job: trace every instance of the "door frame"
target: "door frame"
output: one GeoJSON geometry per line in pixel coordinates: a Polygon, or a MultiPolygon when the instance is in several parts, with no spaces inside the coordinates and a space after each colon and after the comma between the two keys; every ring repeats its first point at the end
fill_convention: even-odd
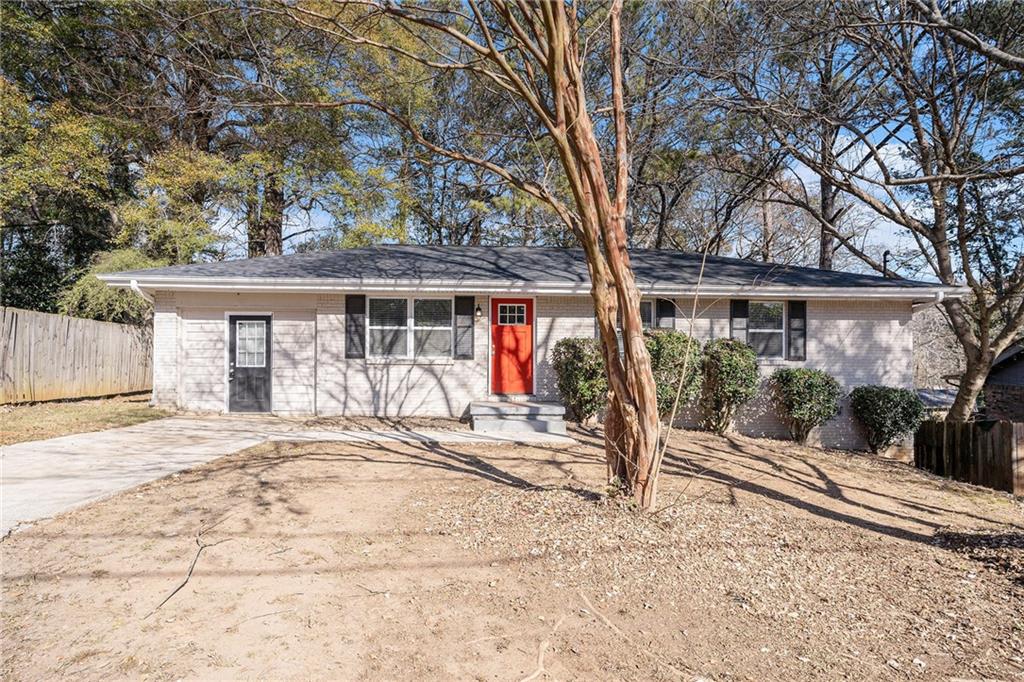
{"type": "Polygon", "coordinates": [[[224,311],[223,317],[224,321],[224,335],[223,340],[224,350],[223,373],[222,377],[224,397],[223,404],[225,414],[269,414],[267,413],[252,413],[240,412],[232,413],[230,409],[230,390],[229,379],[231,319],[232,316],[265,316],[270,318],[270,338],[268,342],[268,357],[271,363],[270,368],[270,385],[271,409],[269,413],[273,413],[274,397],[274,391],[273,370],[276,365],[273,361],[273,338],[275,325],[273,312],[265,311],[230,311],[224,311]]]}
{"type": "Polygon", "coordinates": [[[488,295],[487,300],[487,371],[486,376],[488,396],[522,396],[535,397],[537,388],[537,355],[538,347],[537,342],[538,334],[537,321],[539,317],[537,297],[530,295],[522,295],[512,292],[501,295],[488,295]],[[492,379],[493,369],[493,338],[492,317],[493,303],[494,299],[527,299],[532,301],[533,318],[531,323],[532,333],[531,371],[532,375],[532,392],[527,394],[506,394],[494,392],[492,379]]]}

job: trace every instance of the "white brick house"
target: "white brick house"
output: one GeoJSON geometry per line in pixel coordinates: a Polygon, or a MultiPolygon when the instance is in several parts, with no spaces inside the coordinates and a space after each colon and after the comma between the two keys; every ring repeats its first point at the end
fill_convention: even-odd
{"type": "MultiPolygon", "coordinates": [[[[549,354],[559,338],[596,334],[585,263],[579,249],[386,246],[162,268],[100,276],[111,286],[129,287],[154,301],[154,404],[201,412],[267,411],[285,415],[463,416],[471,401],[505,398],[558,401],[549,354]]],[[[960,290],[931,284],[709,257],[698,289],[699,256],[678,252],[637,250],[631,256],[643,294],[645,323],[689,332],[695,293],[698,297],[692,331],[701,341],[732,336],[744,339],[757,349],[765,376],[781,366],[803,366],[827,370],[848,389],[864,384],[913,386],[913,340],[909,324],[915,307],[962,294],[960,290]]],[[[740,414],[737,427],[744,434],[781,436],[786,434],[767,400],[757,400],[740,414]]],[[[821,431],[822,443],[838,447],[858,448],[863,440],[845,410],[821,431]]]]}

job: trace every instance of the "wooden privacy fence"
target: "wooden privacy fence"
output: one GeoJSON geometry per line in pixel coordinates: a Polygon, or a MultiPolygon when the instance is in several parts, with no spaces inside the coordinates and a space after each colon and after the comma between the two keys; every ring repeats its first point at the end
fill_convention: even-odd
{"type": "Polygon", "coordinates": [[[21,402],[108,395],[148,390],[152,385],[151,345],[148,331],[132,326],[4,307],[0,307],[0,404],[21,402]]]}
{"type": "Polygon", "coordinates": [[[1024,496],[1024,424],[1005,421],[990,420],[961,423],[945,421],[927,421],[921,424],[914,437],[914,466],[942,476],[1024,496]]]}

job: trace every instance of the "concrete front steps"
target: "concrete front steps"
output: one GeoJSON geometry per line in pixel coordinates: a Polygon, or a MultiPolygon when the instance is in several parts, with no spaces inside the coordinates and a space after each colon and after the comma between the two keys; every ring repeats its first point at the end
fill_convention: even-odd
{"type": "Polygon", "coordinates": [[[566,425],[563,418],[565,410],[563,406],[557,403],[522,401],[477,401],[470,404],[470,417],[473,431],[485,433],[545,433],[559,435],[566,435],[566,425]]]}

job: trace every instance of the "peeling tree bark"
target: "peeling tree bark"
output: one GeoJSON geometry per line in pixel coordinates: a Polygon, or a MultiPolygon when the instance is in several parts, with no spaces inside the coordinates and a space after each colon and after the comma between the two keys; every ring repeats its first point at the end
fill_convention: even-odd
{"type": "Polygon", "coordinates": [[[365,106],[385,114],[428,152],[481,167],[534,198],[547,203],[576,236],[584,251],[592,283],[591,290],[610,390],[605,435],[609,479],[631,495],[642,508],[650,509],[656,500],[656,456],[660,430],[651,362],[643,338],[639,294],[627,249],[628,171],[628,134],[624,98],[621,22],[622,0],[614,0],[608,9],[610,96],[615,134],[613,173],[607,174],[586,94],[588,87],[576,5],[562,2],[527,3],[490,0],[485,13],[481,0],[466,0],[466,13],[435,8],[427,10],[412,5],[369,1],[335,3],[378,20],[382,17],[429,34],[471,55],[465,62],[446,57],[446,52],[429,49],[421,55],[372,34],[357,34],[353,26],[361,25],[351,17],[317,11],[316,6],[280,4],[273,10],[335,39],[370,49],[382,50],[439,71],[457,70],[469,72],[514,98],[535,117],[562,169],[565,183],[556,190],[483,156],[443,146],[424,134],[413,120],[384,102],[367,97],[331,101],[255,103],[251,106],[330,107],[365,106]],[[616,323],[621,318],[623,353],[619,354],[616,323]],[[561,198],[562,186],[567,187],[569,199],[561,198]]]}

